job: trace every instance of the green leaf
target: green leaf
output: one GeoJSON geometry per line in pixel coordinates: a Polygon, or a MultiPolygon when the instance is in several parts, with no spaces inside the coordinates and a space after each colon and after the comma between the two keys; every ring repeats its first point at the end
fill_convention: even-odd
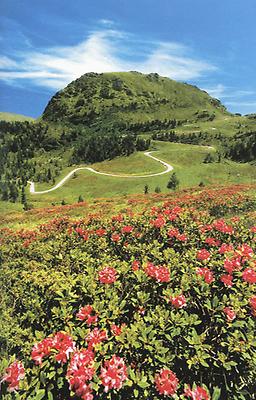
{"type": "Polygon", "coordinates": [[[150,384],[146,382],[142,381],[140,382],[138,382],[138,386],[140,386],[142,388],[148,388],[146,387],[150,386],[150,384]]]}
{"type": "Polygon", "coordinates": [[[51,392],[48,392],[48,400],[54,400],[53,396],[51,392]]]}
{"type": "Polygon", "coordinates": [[[38,389],[36,395],[35,400],[40,400],[44,397],[46,393],[45,394],[45,389],[38,389]]]}
{"type": "Polygon", "coordinates": [[[216,400],[220,399],[221,393],[221,388],[215,387],[214,386],[214,390],[212,396],[212,400],[216,400]]]}

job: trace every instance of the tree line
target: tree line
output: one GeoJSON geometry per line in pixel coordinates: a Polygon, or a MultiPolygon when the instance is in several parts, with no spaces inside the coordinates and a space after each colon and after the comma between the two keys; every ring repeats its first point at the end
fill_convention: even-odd
{"type": "Polygon", "coordinates": [[[91,163],[100,162],[108,159],[112,159],[118,156],[128,156],[135,151],[143,151],[148,149],[150,145],[150,139],[144,139],[131,134],[120,134],[115,133],[106,135],[100,134],[83,137],[80,140],[76,145],[71,160],[74,163],[78,163],[82,162],[91,163]]]}

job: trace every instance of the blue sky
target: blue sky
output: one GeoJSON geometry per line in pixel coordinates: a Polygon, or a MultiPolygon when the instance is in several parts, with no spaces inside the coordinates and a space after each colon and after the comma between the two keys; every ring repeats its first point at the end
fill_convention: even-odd
{"type": "Polygon", "coordinates": [[[230,111],[245,113],[256,112],[256,0],[105,0],[1,0],[0,11],[0,110],[30,115],[36,117],[40,115],[53,94],[84,73],[92,71],[98,72],[136,70],[147,73],[154,72],[184,82],[195,84],[221,100],[230,111]]]}

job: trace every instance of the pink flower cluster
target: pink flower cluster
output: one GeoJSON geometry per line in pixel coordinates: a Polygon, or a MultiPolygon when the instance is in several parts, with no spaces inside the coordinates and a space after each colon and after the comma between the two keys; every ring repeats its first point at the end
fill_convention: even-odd
{"type": "Polygon", "coordinates": [[[82,349],[79,351],[75,351],[72,356],[67,372],[67,378],[70,385],[70,389],[71,389],[75,392],[77,396],[81,397],[84,400],[93,400],[92,390],[90,386],[90,382],[92,379],[95,372],[94,365],[94,353],[89,349],[82,349]]]}
{"type": "Polygon", "coordinates": [[[228,321],[230,322],[234,320],[236,318],[236,314],[234,310],[233,311],[230,307],[226,307],[223,309],[223,313],[224,312],[226,316],[228,321]]]}
{"type": "Polygon", "coordinates": [[[212,225],[213,228],[222,233],[231,234],[235,233],[234,232],[234,230],[232,226],[226,224],[226,222],[222,219],[215,221],[212,225]]]}
{"type": "Polygon", "coordinates": [[[166,221],[162,216],[158,216],[156,219],[151,221],[151,223],[154,227],[159,229],[163,227],[164,225],[165,227],[166,221]]]}
{"type": "Polygon", "coordinates": [[[185,296],[181,294],[182,295],[179,295],[175,297],[170,297],[170,300],[172,304],[175,308],[182,308],[186,306],[186,300],[185,296]]]}
{"type": "Polygon", "coordinates": [[[204,249],[202,249],[198,251],[197,254],[197,259],[200,261],[208,260],[209,259],[211,255],[208,250],[204,249]]]}
{"type": "Polygon", "coordinates": [[[245,282],[253,284],[256,283],[256,271],[254,269],[250,268],[246,268],[243,272],[242,275],[242,277],[245,282]]]}
{"type": "Polygon", "coordinates": [[[180,233],[178,229],[177,228],[174,228],[170,229],[167,233],[167,235],[171,238],[175,238],[180,241],[183,242],[187,241],[187,238],[185,234],[184,233],[180,233]]]}
{"type": "Polygon", "coordinates": [[[209,245],[210,246],[219,246],[221,242],[219,242],[221,241],[212,237],[208,237],[207,239],[206,237],[205,243],[209,245]]]}
{"type": "Polygon", "coordinates": [[[135,271],[139,270],[140,266],[140,262],[136,260],[132,262],[132,270],[135,271]]]}
{"type": "Polygon", "coordinates": [[[84,307],[80,308],[79,312],[76,315],[76,316],[79,320],[83,321],[85,320],[88,326],[97,323],[98,319],[98,316],[96,315],[92,315],[94,312],[94,310],[92,306],[91,305],[87,305],[84,307]]]}
{"type": "Polygon", "coordinates": [[[111,359],[104,362],[104,366],[101,369],[100,380],[101,378],[101,383],[105,386],[104,391],[107,392],[111,389],[114,389],[118,390],[122,388],[123,383],[127,378],[127,368],[122,358],[115,355],[113,355],[111,359]]]}
{"type": "Polygon", "coordinates": [[[155,380],[155,384],[158,391],[160,395],[169,396],[171,396],[175,394],[178,388],[179,381],[178,380],[175,374],[170,370],[167,369],[163,369],[156,375],[155,380]]]}
{"type": "Polygon", "coordinates": [[[85,230],[80,227],[76,227],[78,228],[75,228],[75,232],[86,241],[87,239],[88,241],[89,236],[89,232],[85,230]]]}
{"type": "Polygon", "coordinates": [[[111,327],[111,332],[114,336],[118,336],[122,333],[122,329],[127,325],[123,323],[121,326],[115,325],[117,324],[112,324],[111,327]]]}
{"type": "Polygon", "coordinates": [[[122,233],[124,234],[128,234],[132,232],[133,230],[133,226],[129,225],[124,226],[121,230],[122,233]]]}
{"type": "Polygon", "coordinates": [[[197,268],[197,269],[196,273],[200,276],[202,276],[207,284],[209,284],[213,282],[214,280],[214,276],[211,270],[206,267],[202,268],[197,268]]]}
{"type": "Polygon", "coordinates": [[[111,267],[105,267],[104,269],[100,271],[98,275],[99,277],[99,281],[102,283],[106,284],[110,284],[115,282],[117,278],[117,273],[115,269],[111,267]]]}
{"type": "Polygon", "coordinates": [[[87,335],[86,340],[87,344],[88,342],[88,348],[91,349],[95,347],[98,344],[108,339],[107,334],[108,333],[104,330],[99,330],[98,328],[95,328],[87,335]]]}
{"type": "Polygon", "coordinates": [[[22,362],[15,360],[6,370],[5,374],[3,377],[1,382],[6,382],[8,385],[8,392],[12,392],[19,389],[19,386],[20,380],[24,379],[25,375],[25,370],[23,365],[22,362]]]}
{"type": "Polygon", "coordinates": [[[197,386],[192,390],[190,386],[188,385],[186,389],[184,391],[184,396],[186,396],[192,399],[193,400],[210,400],[210,398],[207,391],[203,388],[199,386],[197,386]]]}
{"type": "Polygon", "coordinates": [[[31,358],[36,362],[34,363],[41,365],[43,358],[50,354],[52,350],[56,350],[57,354],[54,355],[57,362],[66,363],[69,357],[70,353],[74,352],[75,348],[75,343],[71,337],[67,334],[63,332],[58,332],[52,337],[48,337],[33,346],[31,354],[31,358]]]}
{"type": "Polygon", "coordinates": [[[170,273],[167,267],[163,266],[156,266],[153,264],[149,262],[146,267],[145,272],[149,277],[153,278],[158,282],[169,282],[170,280],[170,273]]]}

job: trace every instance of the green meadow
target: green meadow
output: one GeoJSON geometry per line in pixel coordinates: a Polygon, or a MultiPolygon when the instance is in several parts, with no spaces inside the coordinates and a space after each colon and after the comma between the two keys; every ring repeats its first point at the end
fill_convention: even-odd
{"type": "MultiPolygon", "coordinates": [[[[210,149],[205,146],[192,145],[153,141],[150,150],[155,151],[154,155],[160,159],[171,164],[180,182],[179,188],[184,188],[194,186],[201,184],[208,185],[220,183],[226,184],[239,183],[254,183],[256,179],[256,171],[254,165],[243,163],[243,164],[225,160],[220,163],[215,162],[207,164],[203,163],[205,156],[210,152],[214,153],[215,149],[210,149]]],[[[58,204],[64,200],[67,203],[71,204],[77,201],[80,194],[86,200],[96,198],[111,198],[118,195],[125,195],[137,193],[143,193],[145,185],[149,185],[149,191],[153,193],[157,186],[161,188],[161,192],[168,192],[167,185],[171,173],[153,177],[137,178],[129,178],[113,177],[97,175],[87,170],[75,172],[75,176],[69,180],[61,187],[51,192],[44,194],[36,194],[32,195],[27,192],[28,201],[35,207],[43,207],[53,203],[58,204]]],[[[161,172],[165,169],[161,164],[147,157],[142,152],[138,152],[128,157],[118,157],[113,160],[91,165],[90,166],[96,170],[102,172],[118,174],[149,174],[161,172]]],[[[46,183],[43,184],[35,183],[35,190],[38,191],[50,189],[52,186],[46,183]]],[[[58,178],[57,182],[75,167],[75,166],[64,169],[58,178]]]]}

